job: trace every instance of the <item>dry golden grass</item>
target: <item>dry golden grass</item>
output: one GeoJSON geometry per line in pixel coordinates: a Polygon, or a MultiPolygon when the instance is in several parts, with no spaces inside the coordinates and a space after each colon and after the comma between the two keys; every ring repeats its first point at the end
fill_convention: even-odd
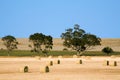
{"type": "MultiPolygon", "coordinates": [[[[91,51],[101,51],[101,49],[107,46],[111,47],[114,51],[120,51],[120,38],[118,39],[102,39],[101,46],[96,46],[88,50],[91,51]]],[[[30,50],[31,48],[27,46],[32,43],[29,42],[29,39],[25,38],[17,38],[18,43],[19,41],[18,49],[21,50],[30,50]]],[[[59,38],[54,38],[53,41],[54,46],[53,44],[53,50],[59,51],[64,49],[65,48],[62,44],[63,42],[64,41],[59,38]]],[[[0,50],[1,48],[5,49],[5,46],[4,46],[2,41],[1,40],[0,38],[0,50]]]]}
{"type": "MultiPolygon", "coordinates": [[[[116,57],[115,59],[111,59],[111,57],[91,57],[90,61],[83,58],[76,58],[78,59],[72,58],[61,58],[62,64],[58,65],[59,64],[54,64],[54,66],[50,66],[50,71],[49,73],[45,73],[45,62],[46,62],[50,59],[46,58],[41,58],[41,60],[37,60],[33,57],[17,57],[13,58],[0,58],[0,80],[20,80],[24,79],[25,80],[120,80],[120,57],[116,57]],[[109,63],[111,64],[108,66],[103,65],[103,61],[107,59],[109,59],[109,61],[117,61],[118,66],[112,66],[113,63],[109,63]],[[22,72],[22,73],[17,70],[22,66],[24,66],[27,65],[29,66],[29,72],[27,73],[22,72]],[[80,59],[83,60],[83,64],[76,64],[75,61],[79,61],[80,59]]],[[[51,58],[54,60],[59,59],[57,58],[51,58]]]]}

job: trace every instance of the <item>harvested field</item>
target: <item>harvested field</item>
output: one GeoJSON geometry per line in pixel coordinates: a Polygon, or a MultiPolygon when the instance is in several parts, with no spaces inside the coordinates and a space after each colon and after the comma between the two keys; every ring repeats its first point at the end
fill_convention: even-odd
{"type": "Polygon", "coordinates": [[[40,70],[40,66],[45,66],[47,62],[52,60],[53,61],[57,60],[58,58],[41,58],[40,60],[33,57],[26,57],[18,58],[20,57],[10,58],[2,58],[1,56],[0,61],[0,80],[120,80],[120,57],[114,57],[116,58],[108,57],[92,57],[88,59],[86,57],[76,58],[60,58],[59,59],[61,63],[59,64],[54,64],[53,66],[49,66],[50,70],[50,72],[46,73],[41,73],[40,70]],[[104,65],[104,61],[106,60],[113,61],[117,61],[117,66],[108,65],[110,66],[108,66],[104,65]],[[27,73],[20,72],[19,69],[24,66],[28,66],[29,68],[29,72],[27,73]],[[77,64],[76,62],[80,60],[81,58],[82,60],[82,64],[77,64]]]}

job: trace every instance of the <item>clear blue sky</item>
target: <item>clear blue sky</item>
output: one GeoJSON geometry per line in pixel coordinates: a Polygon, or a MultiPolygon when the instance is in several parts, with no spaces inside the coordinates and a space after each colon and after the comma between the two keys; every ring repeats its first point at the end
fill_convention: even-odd
{"type": "Polygon", "coordinates": [[[59,38],[61,34],[61,33],[65,32],[65,29],[70,28],[72,28],[74,24],[79,24],[86,32],[94,34],[102,38],[120,38],[120,0],[0,0],[0,37],[3,37],[7,35],[11,35],[16,37],[19,38],[28,38],[29,36],[30,35],[37,32],[42,33],[48,35],[50,35],[55,38],[59,38]]]}

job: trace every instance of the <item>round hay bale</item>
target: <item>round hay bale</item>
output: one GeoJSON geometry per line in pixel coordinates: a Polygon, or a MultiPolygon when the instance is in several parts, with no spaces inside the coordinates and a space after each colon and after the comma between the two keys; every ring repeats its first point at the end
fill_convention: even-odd
{"type": "Polygon", "coordinates": [[[92,58],[90,56],[86,56],[85,58],[86,60],[90,60],[92,58]]]}
{"type": "Polygon", "coordinates": [[[47,66],[53,66],[53,61],[48,61],[47,64],[47,66]]]}
{"type": "Polygon", "coordinates": [[[40,69],[41,74],[42,73],[46,73],[50,72],[49,67],[47,66],[41,66],[40,69]]]}
{"type": "Polygon", "coordinates": [[[79,64],[82,64],[82,60],[79,60],[79,64]]]}
{"type": "Polygon", "coordinates": [[[50,61],[50,66],[53,66],[53,61],[50,61]]]}
{"type": "Polygon", "coordinates": [[[58,59],[59,60],[54,60],[54,64],[60,64],[60,60],[58,59]]]}
{"type": "Polygon", "coordinates": [[[82,64],[83,63],[81,59],[79,60],[77,60],[77,64],[82,64]]]}
{"type": "Polygon", "coordinates": [[[50,59],[53,57],[51,56],[47,57],[50,59]]]}
{"type": "Polygon", "coordinates": [[[112,66],[117,66],[117,62],[115,61],[111,61],[110,64],[112,66]]]}
{"type": "Polygon", "coordinates": [[[106,65],[108,66],[109,65],[109,61],[106,61],[106,65]]]}
{"type": "Polygon", "coordinates": [[[78,58],[78,56],[77,55],[73,55],[73,58],[78,58]]]}
{"type": "Polygon", "coordinates": [[[49,72],[50,71],[48,66],[45,67],[45,72],[49,72]]]}
{"type": "Polygon", "coordinates": [[[45,73],[45,66],[40,66],[40,71],[41,73],[45,73]]]}
{"type": "Polygon", "coordinates": [[[107,60],[105,60],[103,64],[103,65],[108,66],[109,66],[109,61],[107,60]]]}
{"type": "Polygon", "coordinates": [[[58,58],[64,58],[62,56],[58,56],[58,58]]]}
{"type": "Polygon", "coordinates": [[[57,60],[57,64],[60,64],[60,60],[57,60]]]}
{"type": "Polygon", "coordinates": [[[112,60],[113,59],[117,57],[114,55],[111,56],[112,60]]]}
{"type": "Polygon", "coordinates": [[[20,68],[20,72],[22,72],[27,73],[29,70],[28,66],[23,66],[25,67],[20,68]]]}
{"type": "Polygon", "coordinates": [[[41,60],[41,57],[39,56],[35,56],[35,59],[40,60],[41,60]]]}
{"type": "Polygon", "coordinates": [[[117,66],[117,62],[115,60],[114,62],[114,66],[117,66]]]}
{"type": "Polygon", "coordinates": [[[82,59],[85,59],[85,56],[81,56],[82,59]]]}

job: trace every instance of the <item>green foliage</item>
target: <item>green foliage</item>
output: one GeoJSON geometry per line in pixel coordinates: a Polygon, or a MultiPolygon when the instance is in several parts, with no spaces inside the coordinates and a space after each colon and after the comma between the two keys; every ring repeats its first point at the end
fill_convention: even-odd
{"type": "Polygon", "coordinates": [[[2,42],[3,40],[4,44],[6,47],[8,51],[9,52],[13,50],[13,49],[17,49],[18,42],[17,41],[15,37],[10,35],[7,36],[3,37],[2,38],[2,42]]]}
{"type": "Polygon", "coordinates": [[[42,51],[41,50],[41,46],[43,43],[45,35],[44,35],[41,33],[35,33],[29,36],[29,41],[33,43],[33,50],[31,51],[36,52],[42,51]]]}
{"type": "Polygon", "coordinates": [[[88,48],[92,46],[99,45],[100,45],[101,39],[95,35],[86,33],[85,30],[79,28],[81,27],[77,24],[75,24],[74,27],[74,29],[69,28],[69,29],[66,30],[66,32],[61,34],[61,38],[64,39],[63,45],[69,48],[73,48],[72,49],[77,51],[79,53],[86,50],[88,48]]]}
{"type": "MultiPolygon", "coordinates": [[[[41,53],[39,54],[35,52],[31,52],[28,50],[15,50],[11,52],[9,56],[22,57],[31,57],[38,56],[45,57],[44,53],[41,53]]],[[[47,54],[55,57],[56,57],[60,55],[64,57],[71,57],[77,53],[74,51],[51,51],[47,54]]],[[[110,55],[104,54],[102,51],[85,51],[83,55],[84,56],[112,56],[110,55]]],[[[7,53],[9,53],[5,50],[0,50],[0,56],[8,56],[7,53]]],[[[120,56],[120,52],[114,52],[114,55],[119,56],[120,56]]]]}
{"type": "Polygon", "coordinates": [[[60,56],[58,55],[65,56],[71,56],[77,53],[74,51],[51,51],[47,54],[53,56],[60,56]]]}
{"type": "Polygon", "coordinates": [[[29,41],[32,42],[33,46],[33,49],[31,45],[28,46],[32,48],[32,50],[30,51],[35,52],[40,52],[41,51],[42,53],[42,50],[48,50],[52,49],[53,44],[52,37],[51,36],[47,36],[41,33],[35,33],[29,36],[29,41]],[[42,49],[41,46],[46,46],[44,48],[46,49],[42,49]]]}
{"type": "Polygon", "coordinates": [[[64,48],[63,51],[68,51],[68,49],[66,48],[64,48]]]}
{"type": "Polygon", "coordinates": [[[53,43],[52,37],[50,36],[45,36],[44,41],[45,49],[48,50],[52,49],[53,43]]]}
{"type": "Polygon", "coordinates": [[[108,54],[113,52],[112,48],[108,47],[104,47],[102,50],[102,52],[107,53],[108,54]]]}
{"type": "Polygon", "coordinates": [[[45,49],[41,52],[45,54],[45,56],[49,55],[47,53],[49,52],[45,49]]]}

